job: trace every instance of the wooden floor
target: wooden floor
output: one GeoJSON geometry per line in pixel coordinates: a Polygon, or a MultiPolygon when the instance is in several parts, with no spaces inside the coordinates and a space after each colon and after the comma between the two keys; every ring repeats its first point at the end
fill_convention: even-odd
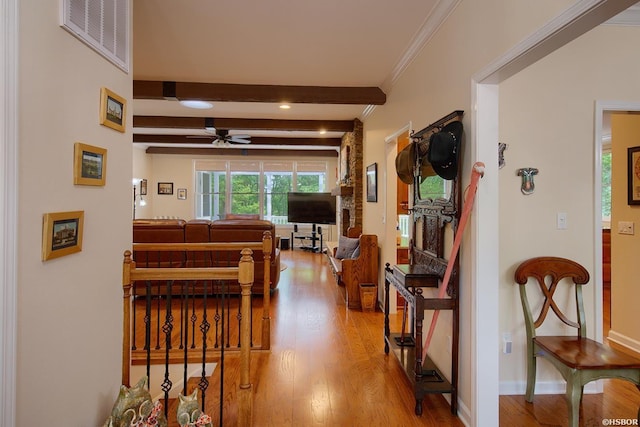
{"type": "MultiPolygon", "coordinates": [[[[441,394],[426,397],[422,417],[415,416],[413,395],[394,357],[385,355],[383,349],[383,313],[367,313],[346,309],[341,288],[336,286],[324,256],[296,250],[282,252],[282,263],[288,267],[282,272],[278,288],[272,297],[272,351],[252,353],[251,379],[254,393],[254,426],[463,426],[461,420],[450,413],[449,405],[441,394]]],[[[534,403],[527,403],[522,396],[500,396],[500,426],[563,426],[567,424],[567,407],[563,396],[535,396],[534,403]]],[[[605,418],[619,419],[635,418],[640,404],[640,392],[628,382],[614,380],[606,382],[604,394],[583,396],[582,426],[600,426],[605,418]]],[[[235,391],[229,390],[224,397],[224,426],[234,425],[235,391]]],[[[227,359],[225,378],[237,376],[232,359],[227,359]]],[[[399,319],[395,318],[391,321],[393,330],[399,319]]],[[[207,407],[217,403],[208,401],[207,407]]]]}

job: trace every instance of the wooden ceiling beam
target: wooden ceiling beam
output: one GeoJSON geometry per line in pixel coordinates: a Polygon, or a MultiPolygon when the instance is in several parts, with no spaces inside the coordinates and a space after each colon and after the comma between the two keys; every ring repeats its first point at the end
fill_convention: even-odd
{"type": "Polygon", "coordinates": [[[318,131],[323,130],[329,132],[352,132],[354,128],[354,122],[351,120],[296,120],[262,119],[222,118],[187,117],[157,116],[133,116],[133,128],[163,128],[186,129],[203,129],[212,122],[213,126],[217,129],[234,130],[275,130],[298,131],[318,131]]]}
{"type": "Polygon", "coordinates": [[[378,87],[297,86],[212,83],[134,80],[133,85],[133,99],[145,99],[196,100],[222,102],[251,102],[333,104],[369,105],[383,105],[386,101],[386,94],[378,87]]]}
{"type": "Polygon", "coordinates": [[[219,148],[196,148],[174,147],[148,147],[145,153],[154,154],[174,154],[197,155],[229,155],[257,157],[329,157],[338,158],[338,152],[334,150],[304,150],[282,149],[254,149],[232,148],[223,147],[219,148]]]}
{"type": "MultiPolygon", "coordinates": [[[[308,146],[331,147],[340,147],[341,143],[341,138],[288,138],[266,137],[251,137],[252,144],[276,146],[308,146]]],[[[197,135],[199,136],[183,135],[133,134],[133,143],[159,143],[182,144],[204,144],[211,145],[214,136],[207,136],[197,135]]]]}

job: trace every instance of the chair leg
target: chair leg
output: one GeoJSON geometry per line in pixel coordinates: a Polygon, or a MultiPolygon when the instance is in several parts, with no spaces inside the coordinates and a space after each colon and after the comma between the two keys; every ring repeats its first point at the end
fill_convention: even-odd
{"type": "Polygon", "coordinates": [[[566,396],[568,408],[569,422],[569,427],[578,427],[579,423],[579,414],[583,390],[583,386],[575,376],[569,375],[567,379],[566,392],[566,396]]]}
{"type": "Polygon", "coordinates": [[[528,346],[527,351],[527,382],[526,393],[525,397],[527,402],[533,402],[534,395],[535,391],[536,373],[536,359],[535,355],[534,350],[532,346],[528,346]]]}

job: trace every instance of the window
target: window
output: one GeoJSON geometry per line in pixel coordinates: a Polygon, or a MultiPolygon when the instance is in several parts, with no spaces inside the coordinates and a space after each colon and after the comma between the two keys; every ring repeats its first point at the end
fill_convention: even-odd
{"type": "Polygon", "coordinates": [[[611,215],[611,148],[610,145],[607,147],[603,147],[602,156],[602,175],[601,179],[602,193],[602,219],[603,225],[608,226],[610,225],[611,215]]]}
{"type": "Polygon", "coordinates": [[[253,172],[231,172],[231,184],[230,188],[231,194],[231,208],[230,213],[239,214],[260,214],[259,173],[253,172]]]}
{"type": "Polygon", "coordinates": [[[196,210],[198,218],[216,219],[220,219],[226,211],[226,172],[206,171],[196,171],[197,188],[196,195],[196,210]]]}
{"type": "Polygon", "coordinates": [[[243,214],[260,214],[262,218],[277,224],[287,224],[287,193],[292,191],[309,192],[326,192],[327,172],[327,163],[322,161],[246,161],[218,161],[196,160],[194,164],[196,179],[196,217],[203,219],[222,219],[226,213],[243,214]]]}
{"type": "Polygon", "coordinates": [[[288,222],[287,217],[287,193],[292,191],[293,172],[264,172],[264,188],[263,193],[264,197],[263,210],[263,218],[269,220],[275,224],[285,224],[288,222]]]}

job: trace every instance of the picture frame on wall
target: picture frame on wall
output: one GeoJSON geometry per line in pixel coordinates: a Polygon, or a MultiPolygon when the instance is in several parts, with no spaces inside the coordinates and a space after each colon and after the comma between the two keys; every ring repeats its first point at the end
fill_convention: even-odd
{"type": "Polygon", "coordinates": [[[628,205],[640,205],[640,146],[635,147],[630,147],[627,149],[628,153],[628,169],[627,173],[628,177],[628,205]]]}
{"type": "Polygon", "coordinates": [[[74,143],[74,185],[104,186],[106,181],[107,153],[106,149],[78,142],[74,143]]]}
{"type": "Polygon", "coordinates": [[[161,195],[173,195],[173,183],[171,182],[158,182],[157,194],[161,195]]]}
{"type": "Polygon", "coordinates": [[[177,199],[182,200],[186,200],[187,198],[187,189],[185,188],[178,188],[177,191],[177,199]]]}
{"type": "Polygon", "coordinates": [[[71,211],[65,212],[45,213],[43,217],[42,261],[44,261],[68,255],[82,250],[84,211],[71,211]]]}
{"type": "Polygon", "coordinates": [[[142,179],[140,182],[140,195],[147,195],[147,179],[142,179]]]}
{"type": "Polygon", "coordinates": [[[100,107],[100,124],[118,131],[125,133],[126,106],[126,100],[120,96],[108,89],[104,87],[101,88],[100,107]]]}
{"type": "Polygon", "coordinates": [[[377,163],[374,163],[366,167],[366,180],[367,198],[367,202],[377,202],[377,163]]]}

